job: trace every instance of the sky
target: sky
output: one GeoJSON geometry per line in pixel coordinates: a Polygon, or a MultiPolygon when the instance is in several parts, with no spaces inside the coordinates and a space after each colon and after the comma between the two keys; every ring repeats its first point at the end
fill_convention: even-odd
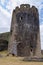
{"type": "Polygon", "coordinates": [[[41,49],[43,49],[43,0],[0,0],[0,33],[7,32],[11,31],[10,30],[11,24],[12,12],[14,8],[15,10],[16,6],[20,6],[20,4],[30,4],[32,6],[33,5],[37,7],[39,12],[39,17],[40,29],[40,37],[41,41],[40,39],[41,43],[41,49]]]}

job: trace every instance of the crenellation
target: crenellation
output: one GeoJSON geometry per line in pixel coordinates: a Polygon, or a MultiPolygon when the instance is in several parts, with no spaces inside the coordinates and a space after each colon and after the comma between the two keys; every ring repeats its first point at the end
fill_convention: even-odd
{"type": "Polygon", "coordinates": [[[28,4],[24,4],[20,5],[20,10],[23,11],[28,11],[30,9],[30,5],[28,4]]]}
{"type": "Polygon", "coordinates": [[[18,7],[16,7],[15,12],[16,14],[20,12],[20,8],[18,7]]]}
{"type": "Polygon", "coordinates": [[[32,6],[31,8],[31,12],[32,11],[34,16],[37,17],[38,15],[38,13],[37,15],[38,11],[36,7],[34,6],[32,6]]]}
{"type": "Polygon", "coordinates": [[[13,12],[12,14],[12,16],[15,11],[15,8],[12,12],[13,12]]]}
{"type": "Polygon", "coordinates": [[[30,5],[28,4],[24,4],[20,5],[20,8],[30,8],[30,5]]]}

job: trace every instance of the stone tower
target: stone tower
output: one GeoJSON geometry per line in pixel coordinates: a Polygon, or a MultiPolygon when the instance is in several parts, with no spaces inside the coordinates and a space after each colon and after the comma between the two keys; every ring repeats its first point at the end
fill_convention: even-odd
{"type": "Polygon", "coordinates": [[[30,5],[28,4],[24,4],[20,5],[20,9],[19,7],[16,7],[15,11],[14,9],[13,11],[11,25],[10,36],[8,48],[9,53],[14,54],[16,56],[36,56],[40,57],[41,55],[41,51],[40,38],[39,25],[39,16],[38,9],[34,6],[30,7],[30,5]]]}

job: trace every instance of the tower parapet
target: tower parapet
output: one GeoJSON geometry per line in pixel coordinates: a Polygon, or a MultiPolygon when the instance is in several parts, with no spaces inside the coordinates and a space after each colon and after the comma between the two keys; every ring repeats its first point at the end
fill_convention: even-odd
{"type": "Polygon", "coordinates": [[[28,4],[23,4],[21,5],[20,6],[20,7],[17,6],[14,11],[14,12],[23,11],[29,11],[30,8],[33,12],[37,12],[39,10],[34,6],[30,7],[30,5],[28,4]]]}

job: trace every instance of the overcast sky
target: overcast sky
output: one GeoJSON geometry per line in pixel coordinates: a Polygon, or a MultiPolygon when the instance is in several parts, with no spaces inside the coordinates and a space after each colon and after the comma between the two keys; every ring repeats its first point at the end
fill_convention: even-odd
{"type": "Polygon", "coordinates": [[[40,28],[40,33],[41,45],[41,49],[43,49],[43,0],[0,0],[0,33],[6,32],[10,31],[10,28],[12,15],[13,8],[14,10],[16,6],[20,6],[20,4],[30,4],[32,6],[33,5],[37,7],[39,12],[39,16],[40,28]]]}

